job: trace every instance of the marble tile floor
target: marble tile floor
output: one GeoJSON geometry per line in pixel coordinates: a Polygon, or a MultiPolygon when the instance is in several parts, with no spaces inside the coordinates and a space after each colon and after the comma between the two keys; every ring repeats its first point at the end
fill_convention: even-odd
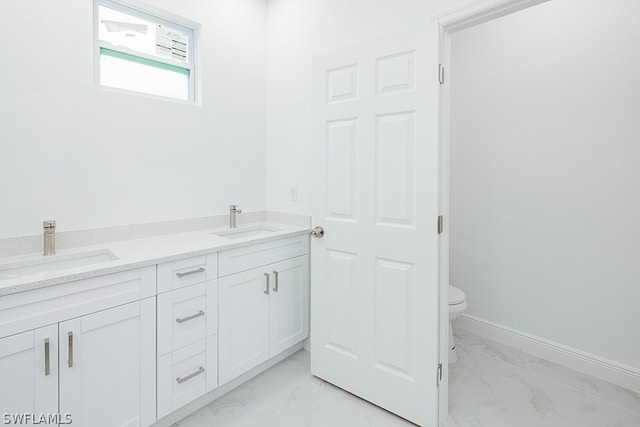
{"type": "Polygon", "coordinates": [[[455,333],[458,362],[450,365],[449,416],[446,427],[640,427],[640,394],[594,378],[520,351],[483,338],[458,328],[455,333]]]}
{"type": "MultiPolygon", "coordinates": [[[[488,340],[462,330],[456,330],[458,362],[450,367],[450,395],[448,427],[640,427],[640,394],[632,392],[488,340]]],[[[174,427],[376,427],[415,426],[408,422],[309,374],[309,353],[303,350],[180,421],[174,427]]]]}
{"type": "Polygon", "coordinates": [[[310,373],[310,356],[307,351],[301,350],[258,376],[231,391],[207,406],[194,413],[177,423],[175,427],[353,427],[366,426],[377,427],[416,426],[411,423],[313,376],[310,373]]]}

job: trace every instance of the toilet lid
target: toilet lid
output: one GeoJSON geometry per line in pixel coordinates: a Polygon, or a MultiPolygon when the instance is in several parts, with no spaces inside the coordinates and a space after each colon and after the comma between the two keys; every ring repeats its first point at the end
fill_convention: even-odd
{"type": "Polygon", "coordinates": [[[449,288],[449,304],[452,305],[459,304],[465,301],[466,297],[463,291],[458,288],[455,287],[450,285],[449,288]]]}

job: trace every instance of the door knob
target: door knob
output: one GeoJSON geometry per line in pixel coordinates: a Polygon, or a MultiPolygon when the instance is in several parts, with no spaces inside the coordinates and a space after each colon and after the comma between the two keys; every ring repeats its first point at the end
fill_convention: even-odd
{"type": "Polygon", "coordinates": [[[324,236],[325,232],[322,226],[317,226],[313,228],[310,233],[311,235],[312,236],[316,238],[321,238],[324,236]]]}

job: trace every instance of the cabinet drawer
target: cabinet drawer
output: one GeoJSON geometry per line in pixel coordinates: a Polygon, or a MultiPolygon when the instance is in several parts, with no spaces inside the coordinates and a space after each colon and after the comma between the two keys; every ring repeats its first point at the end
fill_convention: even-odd
{"type": "Polygon", "coordinates": [[[155,265],[142,268],[86,279],[0,297],[0,337],[38,328],[47,325],[150,297],[155,294],[156,271],[155,265]]]}
{"type": "Polygon", "coordinates": [[[217,333],[218,324],[217,303],[217,280],[212,280],[207,282],[179,289],[158,295],[158,354],[162,355],[200,340],[217,333]]]}
{"type": "Polygon", "coordinates": [[[308,234],[262,243],[221,252],[219,256],[219,275],[221,277],[263,266],[272,263],[306,254],[308,251],[308,234]]]}
{"type": "Polygon", "coordinates": [[[203,255],[166,263],[158,264],[157,269],[158,276],[157,289],[158,293],[165,292],[217,278],[218,273],[217,269],[218,259],[217,253],[203,255]]]}
{"type": "Polygon", "coordinates": [[[217,387],[217,336],[215,335],[158,358],[157,398],[158,402],[158,419],[189,403],[217,387]]]}

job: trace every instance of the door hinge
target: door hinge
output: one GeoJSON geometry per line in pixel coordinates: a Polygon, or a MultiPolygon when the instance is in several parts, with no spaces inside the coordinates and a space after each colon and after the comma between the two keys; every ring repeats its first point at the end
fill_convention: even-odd
{"type": "Polygon", "coordinates": [[[440,363],[438,364],[437,373],[437,385],[439,386],[442,380],[443,371],[442,367],[442,363],[440,363]]]}
{"type": "Polygon", "coordinates": [[[444,225],[443,224],[443,217],[444,216],[440,215],[437,220],[437,232],[438,234],[442,234],[444,225]]]}
{"type": "Polygon", "coordinates": [[[440,85],[443,85],[445,82],[445,70],[443,65],[441,64],[439,64],[438,77],[440,85]]]}

